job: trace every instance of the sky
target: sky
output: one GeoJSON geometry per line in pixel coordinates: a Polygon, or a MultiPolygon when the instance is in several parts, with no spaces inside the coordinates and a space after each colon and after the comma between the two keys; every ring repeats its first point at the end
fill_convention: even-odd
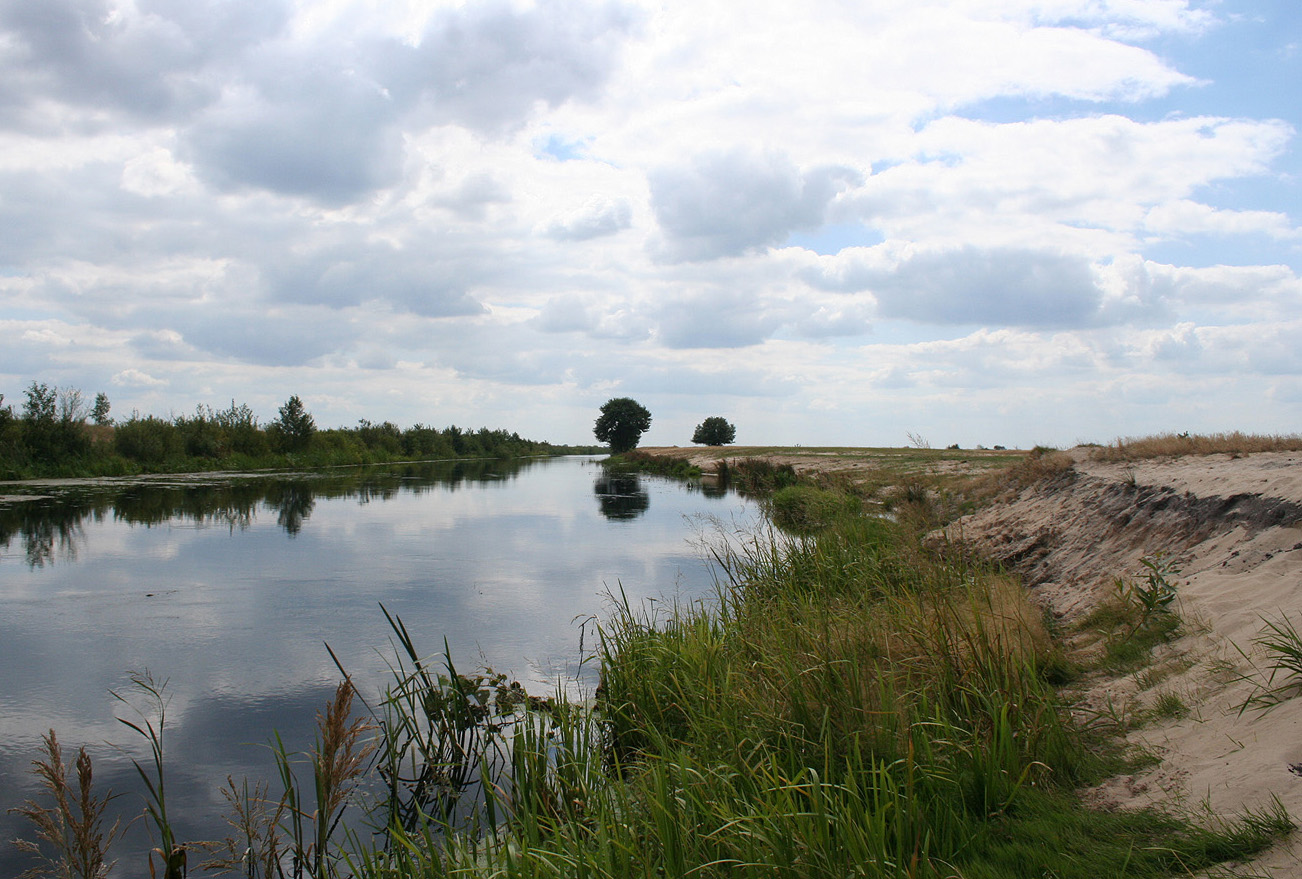
{"type": "Polygon", "coordinates": [[[373,422],[503,428],[558,443],[590,443],[599,406],[611,397],[633,396],[653,413],[643,444],[689,445],[695,424],[718,414],[736,425],[738,444],[996,446],[1067,445],[1163,432],[1302,432],[1302,4],[1290,0],[607,0],[0,0],[0,394],[18,409],[32,381],[108,395],[115,418],[249,404],[265,423],[296,393],[323,428],[373,422]]]}

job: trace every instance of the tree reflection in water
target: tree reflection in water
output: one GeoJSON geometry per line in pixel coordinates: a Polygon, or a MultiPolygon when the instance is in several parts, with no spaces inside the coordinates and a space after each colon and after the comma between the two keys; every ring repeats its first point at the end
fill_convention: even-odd
{"type": "Polygon", "coordinates": [[[374,469],[360,468],[274,475],[208,474],[121,481],[81,481],[65,486],[39,485],[40,494],[22,494],[23,485],[0,501],[0,552],[7,551],[16,539],[30,568],[43,567],[58,560],[75,560],[84,521],[107,518],[149,527],[180,520],[207,526],[225,526],[233,530],[248,530],[260,511],[275,512],[277,524],[291,536],[300,533],[319,498],[355,497],[363,504],[376,499],[388,499],[400,492],[422,493],[438,487],[455,489],[463,483],[484,484],[515,478],[535,462],[527,458],[509,461],[483,460],[419,463],[374,469]]]}
{"type": "Polygon", "coordinates": [[[642,487],[638,474],[621,474],[605,473],[594,481],[594,493],[598,499],[602,515],[611,520],[632,520],[642,515],[648,510],[650,503],[650,496],[642,487]]]}

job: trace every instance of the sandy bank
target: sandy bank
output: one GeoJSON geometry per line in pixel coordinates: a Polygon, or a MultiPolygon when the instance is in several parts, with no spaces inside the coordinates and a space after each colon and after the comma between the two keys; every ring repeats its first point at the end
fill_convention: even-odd
{"type": "MultiPolygon", "coordinates": [[[[1302,454],[1261,453],[1240,457],[1224,455],[1122,463],[1098,463],[1082,449],[1073,451],[1074,468],[953,524],[947,534],[1018,571],[1034,596],[1059,617],[1069,620],[1084,614],[1111,590],[1116,577],[1140,577],[1142,556],[1162,551],[1179,563],[1180,610],[1194,631],[1164,649],[1149,673],[1092,682],[1083,696],[1085,705],[1135,710],[1151,704],[1163,693],[1177,693],[1193,709],[1187,718],[1144,725],[1129,736],[1160,754],[1161,764],[1142,774],[1114,779],[1089,795],[1102,807],[1165,802],[1194,806],[1205,799],[1218,814],[1265,805],[1275,795],[1302,824],[1302,778],[1289,768],[1302,762],[1302,698],[1292,698],[1267,712],[1240,709],[1260,679],[1266,658],[1254,644],[1268,620],[1286,614],[1302,628],[1302,454]]],[[[1253,868],[1278,876],[1302,875],[1297,843],[1274,850],[1253,868]]]]}

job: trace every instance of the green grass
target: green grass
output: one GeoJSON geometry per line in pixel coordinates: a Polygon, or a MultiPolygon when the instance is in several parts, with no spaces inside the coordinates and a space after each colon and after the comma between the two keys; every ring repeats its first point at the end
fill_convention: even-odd
{"type": "Polygon", "coordinates": [[[1245,702],[1243,708],[1251,707],[1260,711],[1266,711],[1302,693],[1302,636],[1287,615],[1282,614],[1276,619],[1264,619],[1265,628],[1252,642],[1266,655],[1268,669],[1256,683],[1255,689],[1245,702]]]}
{"type": "Polygon", "coordinates": [[[1079,629],[1096,631],[1103,639],[1103,668],[1116,673],[1134,671],[1150,664],[1153,650],[1159,645],[1170,642],[1185,632],[1184,620],[1177,611],[1176,603],[1178,596],[1175,582],[1180,569],[1160,551],[1140,559],[1146,574],[1139,580],[1118,578],[1114,582],[1113,594],[1082,620],[1079,629]]]}
{"type": "Polygon", "coordinates": [[[530,769],[519,773],[504,834],[438,846],[438,857],[424,857],[421,843],[404,850],[402,866],[374,861],[368,876],[679,876],[1082,877],[1179,875],[1260,850],[1293,826],[1276,804],[1227,822],[1207,823],[1154,811],[1100,813],[1083,808],[1072,791],[1101,776],[1115,759],[1067,719],[1066,707],[1046,677],[1059,651],[1017,585],[989,570],[945,563],[925,555],[903,528],[878,520],[844,515],[812,536],[750,535],[715,546],[720,575],[718,600],[658,616],[623,605],[602,629],[602,680],[595,713],[581,713],[550,734],[515,740],[530,769]]]}

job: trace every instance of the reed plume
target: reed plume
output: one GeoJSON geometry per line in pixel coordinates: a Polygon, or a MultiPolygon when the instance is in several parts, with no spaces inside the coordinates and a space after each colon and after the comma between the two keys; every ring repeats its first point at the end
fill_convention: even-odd
{"type": "Polygon", "coordinates": [[[17,848],[37,856],[41,862],[22,873],[22,878],[53,877],[60,879],[105,879],[114,864],[106,858],[108,850],[121,833],[119,821],[105,829],[105,810],[113,797],[111,792],[99,797],[94,794],[92,762],[84,747],[79,749],[72,768],[65,764],[56,732],[52,729],[43,738],[45,759],[33,761],[33,770],[45,790],[54,799],[52,804],[41,804],[31,800],[10,811],[29,820],[35,828],[37,836],[48,848],[35,841],[18,839],[13,842],[17,848]],[[75,787],[70,778],[70,771],[76,771],[75,787]]]}

